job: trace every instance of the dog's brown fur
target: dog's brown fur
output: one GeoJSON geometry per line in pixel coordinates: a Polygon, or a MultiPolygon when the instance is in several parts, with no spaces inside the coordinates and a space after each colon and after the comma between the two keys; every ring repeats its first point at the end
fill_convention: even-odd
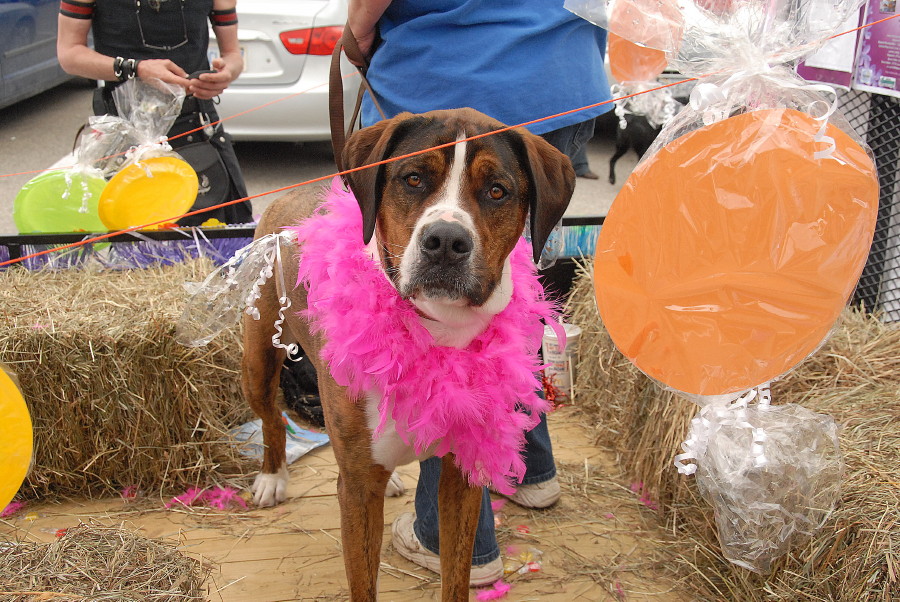
{"type": "MultiPolygon", "coordinates": [[[[307,324],[295,314],[307,306],[307,292],[300,286],[289,293],[292,306],[286,321],[286,338],[298,341],[315,366],[326,424],[339,469],[338,490],[344,559],[352,601],[373,600],[377,597],[377,578],[384,525],[383,500],[390,472],[373,462],[371,451],[372,434],[367,425],[364,403],[348,397],[346,389],[336,384],[318,355],[324,341],[309,332],[307,324]]],[[[554,224],[560,219],[574,188],[574,173],[568,160],[544,141],[526,132],[514,134],[522,140],[532,174],[517,174],[521,181],[508,183],[523,199],[531,198],[531,208],[526,201],[514,200],[505,214],[476,211],[485,222],[478,227],[499,232],[490,242],[485,269],[498,275],[522,228],[530,208],[540,249],[554,224]]],[[[263,286],[257,304],[260,320],[244,319],[242,387],[246,398],[262,422],[266,448],[261,474],[273,475],[285,470],[285,431],[275,399],[285,352],[271,345],[279,304],[274,277],[263,286]]],[[[443,600],[467,600],[471,557],[482,492],[480,487],[470,487],[449,454],[443,458],[439,494],[442,594],[443,600]]],[[[390,175],[402,167],[392,164],[349,174],[348,179],[363,212],[366,238],[376,232],[384,263],[385,249],[409,243],[410,215],[399,209],[401,194],[390,175]]],[[[393,150],[389,148],[393,133],[421,116],[402,115],[358,132],[348,139],[343,162],[349,169],[430,145],[432,141],[405,141],[393,150]]],[[[257,238],[280,230],[313,213],[318,202],[311,193],[298,190],[276,200],[265,212],[256,230],[257,238]]],[[[471,128],[472,121],[491,130],[501,125],[471,111],[441,111],[423,117],[452,122],[451,135],[455,126],[471,128]]],[[[441,174],[448,155],[452,158],[453,147],[442,151],[432,151],[414,160],[422,173],[441,174]]],[[[298,270],[298,258],[292,253],[282,253],[282,270],[290,283],[298,270]]],[[[284,499],[281,490],[274,501],[284,499]]],[[[478,160],[490,163],[490,156],[478,160]]],[[[493,171],[488,164],[481,171],[493,171]]]]}

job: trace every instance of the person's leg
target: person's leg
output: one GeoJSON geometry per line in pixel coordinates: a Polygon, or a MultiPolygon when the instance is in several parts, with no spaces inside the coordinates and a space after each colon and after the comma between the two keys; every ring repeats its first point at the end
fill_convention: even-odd
{"type": "Polygon", "coordinates": [[[523,507],[538,509],[546,508],[556,503],[561,496],[547,423],[547,417],[545,413],[536,427],[525,434],[526,442],[523,454],[526,467],[526,472],[522,482],[516,489],[514,493],[504,497],[523,507]]]}
{"type": "MultiPolygon", "coordinates": [[[[405,513],[398,516],[391,527],[395,550],[407,559],[435,572],[440,572],[439,541],[438,487],[441,470],[441,458],[432,458],[420,463],[420,473],[415,496],[415,514],[405,513]]],[[[494,517],[487,488],[483,488],[482,503],[474,544],[470,585],[483,585],[491,583],[503,576],[503,566],[494,530],[494,517]]]]}
{"type": "Polygon", "coordinates": [[[539,423],[532,430],[525,433],[526,443],[523,454],[526,466],[526,472],[521,485],[531,485],[548,481],[556,477],[557,473],[553,456],[547,421],[547,415],[543,414],[539,423]]]}
{"type": "MultiPolygon", "coordinates": [[[[417,537],[426,548],[435,553],[439,553],[438,488],[441,471],[441,458],[434,457],[420,463],[420,472],[415,499],[416,519],[414,528],[417,537]]],[[[485,564],[499,557],[499,550],[494,531],[494,517],[487,489],[484,487],[481,512],[479,518],[473,555],[473,565],[485,564]]]]}
{"type": "Polygon", "coordinates": [[[594,119],[584,121],[547,132],[540,135],[548,142],[569,157],[577,176],[590,178],[589,174],[597,177],[589,168],[586,151],[588,143],[593,136],[594,130],[594,119]]]}
{"type": "MultiPolygon", "coordinates": [[[[440,458],[432,458],[420,463],[420,473],[415,496],[415,516],[401,515],[394,524],[395,545],[400,553],[409,559],[432,570],[439,571],[439,533],[438,488],[441,470],[440,458]],[[399,534],[397,530],[406,530],[412,533],[399,534]]],[[[524,454],[526,472],[521,483],[514,494],[508,496],[510,500],[525,507],[540,508],[548,507],[558,500],[560,493],[546,415],[542,415],[539,424],[525,434],[526,442],[524,454]]],[[[484,488],[481,508],[473,552],[473,580],[478,567],[483,567],[487,570],[502,570],[494,526],[494,516],[488,491],[484,488]]]]}
{"type": "Polygon", "coordinates": [[[578,151],[574,152],[571,158],[572,164],[577,177],[584,177],[590,170],[590,169],[587,157],[587,149],[586,145],[582,145],[578,151]]]}

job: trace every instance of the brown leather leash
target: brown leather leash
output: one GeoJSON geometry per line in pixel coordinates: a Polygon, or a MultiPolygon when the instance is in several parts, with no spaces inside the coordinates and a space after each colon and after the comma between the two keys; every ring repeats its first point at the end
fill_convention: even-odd
{"type": "Polygon", "coordinates": [[[332,144],[335,162],[339,171],[344,171],[342,153],[347,139],[356,126],[360,111],[364,92],[368,91],[373,103],[383,119],[386,117],[377,100],[376,95],[365,76],[368,65],[368,61],[359,49],[356,39],[350,29],[349,24],[346,24],[341,38],[336,45],[333,51],[329,74],[329,114],[332,144]],[[342,50],[351,61],[364,65],[363,67],[357,67],[361,80],[361,84],[357,97],[354,110],[345,133],[344,127],[345,119],[344,107],[343,78],[341,72],[341,54],[342,50]]]}

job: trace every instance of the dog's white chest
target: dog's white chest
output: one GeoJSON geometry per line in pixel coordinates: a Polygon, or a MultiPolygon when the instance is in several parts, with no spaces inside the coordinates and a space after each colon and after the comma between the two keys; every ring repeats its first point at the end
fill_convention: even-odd
{"type": "MultiPolygon", "coordinates": [[[[420,321],[431,334],[436,345],[460,348],[464,348],[487,327],[493,317],[507,306],[512,296],[511,262],[508,257],[505,262],[500,282],[484,305],[476,308],[455,302],[441,299],[417,298],[411,300],[421,313],[430,317],[420,317],[420,321]]],[[[430,458],[437,443],[421,454],[416,454],[412,446],[408,445],[397,431],[394,419],[388,418],[385,427],[377,437],[374,433],[380,422],[379,404],[381,400],[381,393],[369,392],[366,397],[366,413],[367,425],[373,434],[371,449],[373,461],[392,472],[396,467],[430,458]]],[[[374,237],[368,248],[369,255],[377,261],[377,248],[374,237]]]]}
{"type": "Polygon", "coordinates": [[[385,427],[380,435],[376,437],[374,433],[380,421],[380,415],[378,407],[380,400],[380,395],[371,393],[366,397],[366,415],[369,428],[373,433],[373,437],[371,445],[371,452],[374,463],[379,464],[387,470],[392,472],[396,468],[413,462],[427,459],[433,455],[433,449],[426,450],[423,454],[417,455],[412,446],[406,444],[403,439],[397,431],[394,419],[388,418],[385,427]]]}

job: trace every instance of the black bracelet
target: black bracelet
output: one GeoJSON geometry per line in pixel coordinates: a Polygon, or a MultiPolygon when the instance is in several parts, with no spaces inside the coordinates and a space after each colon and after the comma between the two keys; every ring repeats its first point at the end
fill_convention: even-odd
{"type": "Polygon", "coordinates": [[[139,59],[128,59],[125,63],[127,66],[126,70],[128,79],[132,79],[137,78],[137,68],[140,61],[139,59]]]}
{"type": "Polygon", "coordinates": [[[116,57],[114,64],[114,72],[119,82],[123,82],[129,79],[133,79],[137,77],[137,72],[138,64],[142,61],[139,59],[125,59],[121,57],[116,57]]]}
{"type": "Polygon", "coordinates": [[[124,63],[127,61],[123,57],[117,56],[114,60],[113,70],[116,77],[118,81],[125,81],[127,78],[124,67],[124,63]]]}

